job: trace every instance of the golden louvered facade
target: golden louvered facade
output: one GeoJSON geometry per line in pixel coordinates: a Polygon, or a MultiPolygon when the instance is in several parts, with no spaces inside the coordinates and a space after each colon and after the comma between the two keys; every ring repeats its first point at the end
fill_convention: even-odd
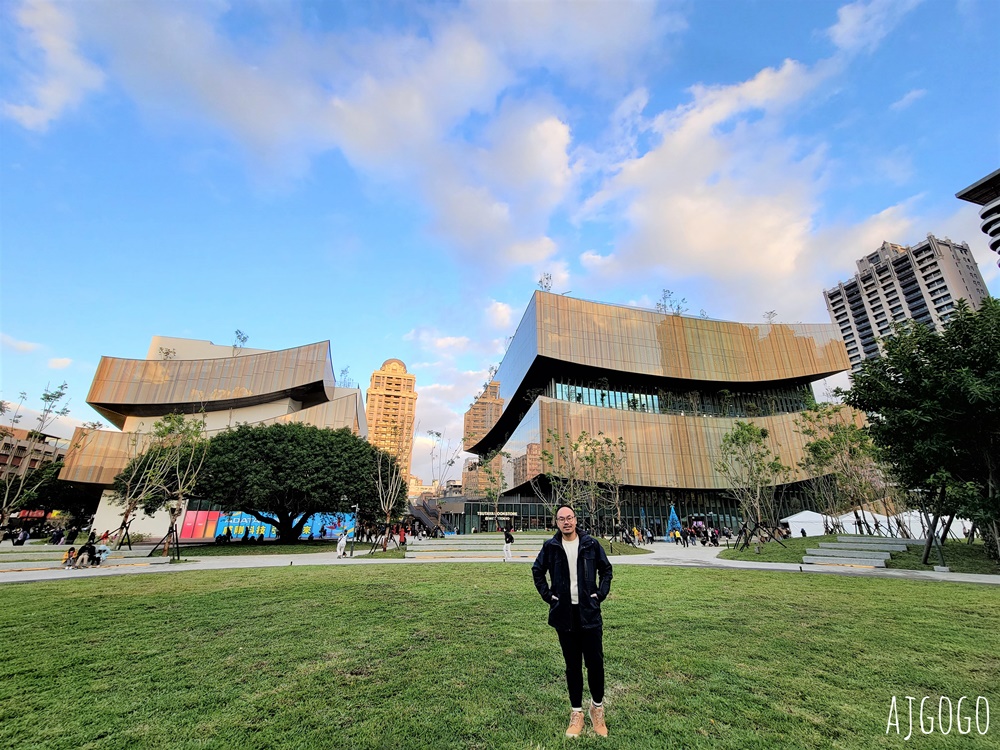
{"type": "MultiPolygon", "coordinates": [[[[665,517],[671,503],[691,514],[736,518],[738,513],[726,494],[727,485],[716,469],[722,438],[738,420],[751,420],[770,431],[772,448],[786,465],[796,467],[803,457],[804,439],[794,423],[811,398],[811,383],[850,368],[845,348],[836,328],[827,324],[745,324],[668,314],[535,292],[495,377],[502,410],[492,427],[467,449],[481,456],[499,447],[511,456],[507,466],[510,498],[534,499],[528,483],[544,471],[539,456],[551,431],[576,436],[583,432],[624,439],[628,452],[624,481],[634,501],[635,516],[665,517]]],[[[809,478],[796,468],[790,484],[809,478]]]]}
{"type": "Polygon", "coordinates": [[[208,436],[239,423],[263,424],[293,421],[334,428],[345,427],[364,437],[368,432],[359,390],[336,388],[328,341],[277,351],[246,351],[199,341],[155,336],[147,359],[126,359],[102,357],[86,401],[122,432],[77,429],[60,478],[64,480],[109,485],[131,458],[143,451],[147,434],[156,420],[168,414],[195,414],[204,419],[208,436]]]}

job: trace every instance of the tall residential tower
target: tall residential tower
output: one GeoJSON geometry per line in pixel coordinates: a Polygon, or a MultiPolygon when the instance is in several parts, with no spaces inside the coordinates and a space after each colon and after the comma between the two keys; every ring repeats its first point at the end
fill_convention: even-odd
{"type": "Polygon", "coordinates": [[[369,442],[396,457],[399,462],[405,484],[409,478],[415,422],[415,408],[417,397],[415,389],[416,377],[408,373],[404,363],[396,358],[384,361],[382,368],[372,373],[370,386],[366,395],[366,415],[369,428],[369,442]]]}
{"type": "Polygon", "coordinates": [[[928,235],[925,241],[910,247],[885,242],[878,250],[857,261],[858,274],[824,293],[831,320],[838,326],[845,342],[852,369],[857,370],[863,360],[881,355],[880,340],[890,333],[893,321],[914,320],[940,331],[951,316],[957,299],[964,299],[976,310],[988,294],[985,283],[968,245],[928,235]]]}

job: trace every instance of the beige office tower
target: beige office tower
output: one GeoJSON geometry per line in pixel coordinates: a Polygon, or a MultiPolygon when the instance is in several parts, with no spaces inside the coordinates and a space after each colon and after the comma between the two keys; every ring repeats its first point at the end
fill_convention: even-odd
{"type": "Polygon", "coordinates": [[[369,442],[396,457],[402,469],[404,483],[408,483],[412,453],[415,422],[415,408],[417,397],[415,389],[416,377],[408,373],[405,364],[397,359],[389,359],[384,362],[381,368],[372,374],[371,383],[366,395],[366,414],[369,430],[369,442]]]}
{"type": "MultiPolygon", "coordinates": [[[[469,446],[478,442],[495,424],[503,410],[503,400],[499,395],[499,383],[494,381],[487,384],[484,390],[476,399],[464,416],[464,446],[469,446]]],[[[462,477],[462,491],[466,497],[484,497],[486,488],[486,480],[476,458],[465,462],[462,477]]],[[[494,459],[494,472],[502,471],[502,457],[498,456],[494,459]]]]}
{"type": "Polygon", "coordinates": [[[857,371],[864,359],[880,356],[882,349],[881,339],[891,334],[893,322],[911,319],[940,331],[953,314],[956,302],[964,298],[972,309],[978,309],[987,294],[985,283],[968,245],[928,235],[925,241],[910,247],[884,242],[880,248],[857,262],[858,274],[824,293],[831,320],[840,328],[852,368],[857,371]]]}

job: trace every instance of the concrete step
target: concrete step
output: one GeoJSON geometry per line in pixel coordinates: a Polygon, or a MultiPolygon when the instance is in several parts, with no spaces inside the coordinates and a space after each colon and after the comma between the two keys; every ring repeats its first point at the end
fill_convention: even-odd
{"type": "Polygon", "coordinates": [[[906,539],[895,537],[863,536],[864,535],[838,535],[837,541],[843,543],[882,543],[901,544],[909,546],[926,544],[926,539],[906,539]]]}
{"type": "Polygon", "coordinates": [[[854,557],[871,559],[886,560],[890,559],[891,555],[889,551],[867,550],[837,549],[827,549],[807,549],[805,554],[813,556],[845,558],[854,557]]]}
{"type": "MultiPolygon", "coordinates": [[[[458,558],[473,557],[496,558],[503,559],[503,549],[463,550],[440,549],[428,550],[408,550],[405,556],[414,558],[425,557],[437,557],[441,556],[458,558]]],[[[513,557],[521,557],[534,559],[537,556],[538,550],[512,550],[513,557]]]]}
{"type": "MultiPolygon", "coordinates": [[[[31,550],[27,549],[22,552],[20,548],[16,548],[12,551],[6,550],[0,554],[0,563],[8,558],[52,559],[60,560],[69,547],[50,547],[39,550],[31,550]]],[[[150,548],[129,550],[126,548],[119,551],[113,550],[109,553],[109,558],[146,557],[149,553],[150,548]]]]}
{"type": "Polygon", "coordinates": [[[847,543],[819,542],[818,547],[825,550],[865,550],[889,552],[906,552],[908,548],[906,545],[887,544],[863,544],[847,543]]]}
{"type": "MultiPolygon", "coordinates": [[[[60,569],[63,567],[59,561],[31,561],[27,562],[0,562],[0,573],[7,572],[60,569]]],[[[98,567],[105,568],[128,567],[132,566],[136,567],[152,565],[166,564],[170,562],[171,558],[158,556],[153,558],[141,557],[114,559],[110,558],[98,567]]]]}
{"type": "Polygon", "coordinates": [[[885,561],[868,558],[805,556],[802,563],[809,564],[836,565],[855,567],[886,568],[885,561]]]}

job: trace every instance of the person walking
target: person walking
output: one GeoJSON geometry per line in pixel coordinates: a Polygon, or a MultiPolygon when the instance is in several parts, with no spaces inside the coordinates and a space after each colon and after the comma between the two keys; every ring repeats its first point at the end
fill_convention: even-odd
{"type": "Polygon", "coordinates": [[[512,554],[511,550],[514,539],[510,526],[504,529],[504,546],[503,544],[504,561],[512,561],[512,554]]]}
{"type": "Polygon", "coordinates": [[[340,559],[346,557],[347,534],[341,534],[337,544],[337,558],[340,559]]]}
{"type": "Polygon", "coordinates": [[[561,506],[556,513],[557,533],[544,543],[532,567],[534,584],[542,599],[549,604],[548,624],[556,630],[564,658],[571,709],[570,723],[566,731],[566,737],[579,737],[584,727],[583,700],[583,666],[585,662],[591,699],[589,714],[594,732],[601,736],[608,736],[603,704],[605,685],[601,604],[608,596],[613,575],[612,567],[602,547],[588,534],[577,531],[577,517],[570,506],[561,506]]]}

